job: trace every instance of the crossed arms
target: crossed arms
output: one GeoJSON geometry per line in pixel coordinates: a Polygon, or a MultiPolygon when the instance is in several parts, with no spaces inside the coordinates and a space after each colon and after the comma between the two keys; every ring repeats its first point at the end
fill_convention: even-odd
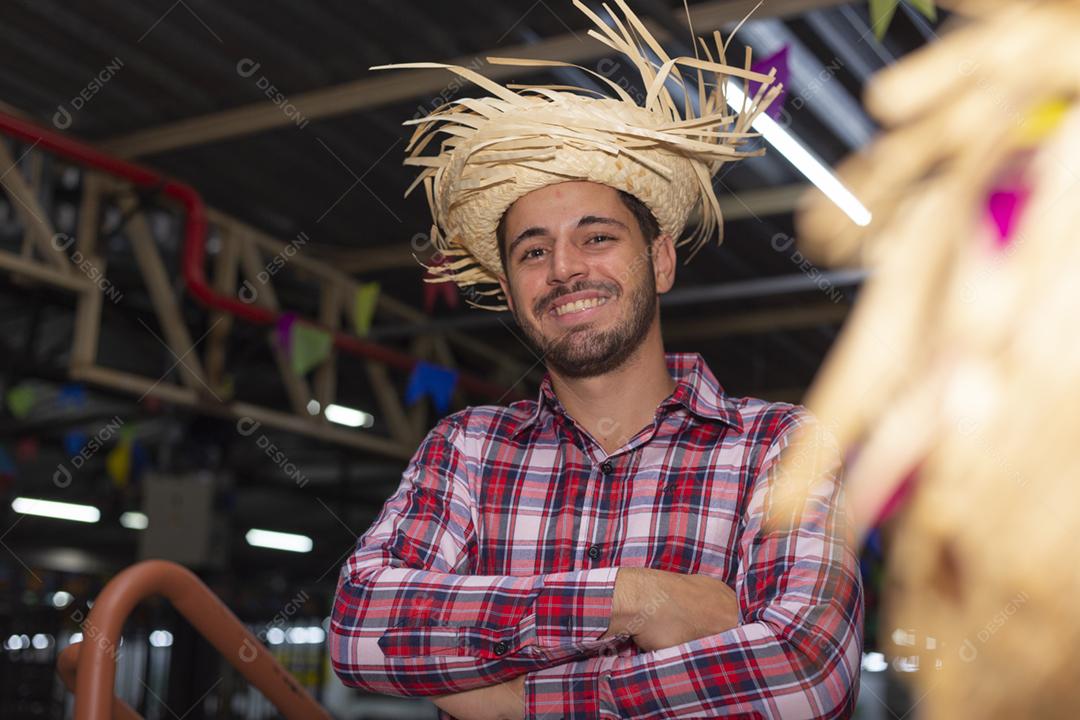
{"type": "Polygon", "coordinates": [[[401,483],[342,570],[331,620],[330,651],[333,667],[345,684],[384,694],[431,697],[444,710],[466,720],[509,717],[572,718],[669,718],[723,716],[793,720],[848,717],[855,704],[861,648],[862,594],[855,557],[845,542],[838,477],[830,472],[816,485],[796,525],[780,530],[766,530],[761,523],[786,437],[805,418],[795,413],[766,453],[751,495],[739,537],[736,588],[725,592],[718,579],[633,568],[600,568],[530,576],[469,575],[477,547],[464,458],[451,440],[456,429],[444,421],[431,431],[406,470],[401,483]],[[644,652],[628,656],[615,653],[631,641],[644,652]]]}

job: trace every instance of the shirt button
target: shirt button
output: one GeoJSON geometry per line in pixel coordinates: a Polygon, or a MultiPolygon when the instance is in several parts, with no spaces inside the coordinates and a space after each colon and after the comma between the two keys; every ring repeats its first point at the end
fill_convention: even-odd
{"type": "Polygon", "coordinates": [[[591,545],[587,550],[587,554],[591,559],[595,560],[599,558],[601,554],[601,548],[596,545],[591,545]]]}
{"type": "Polygon", "coordinates": [[[496,643],[493,649],[496,654],[501,655],[505,654],[508,650],[508,646],[506,642],[499,641],[501,642],[496,643]]]}
{"type": "Polygon", "coordinates": [[[601,469],[604,474],[611,474],[614,470],[614,465],[609,461],[604,461],[601,466],[601,469]]]}

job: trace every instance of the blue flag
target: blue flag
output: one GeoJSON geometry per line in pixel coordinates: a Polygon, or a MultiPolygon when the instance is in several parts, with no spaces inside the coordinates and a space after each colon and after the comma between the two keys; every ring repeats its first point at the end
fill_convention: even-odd
{"type": "Polygon", "coordinates": [[[440,413],[444,413],[448,410],[457,379],[458,374],[455,370],[423,361],[418,361],[414,367],[409,379],[405,394],[405,403],[411,406],[419,399],[426,395],[431,398],[436,408],[440,413]]]}

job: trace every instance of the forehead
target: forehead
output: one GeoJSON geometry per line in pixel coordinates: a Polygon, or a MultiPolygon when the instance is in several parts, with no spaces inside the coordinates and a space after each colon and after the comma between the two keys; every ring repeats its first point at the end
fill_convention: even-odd
{"type": "Polygon", "coordinates": [[[548,222],[571,219],[576,220],[578,216],[588,213],[593,214],[600,210],[610,213],[621,214],[627,211],[614,188],[603,184],[586,181],[569,181],[554,184],[532,191],[524,195],[512,204],[506,214],[507,230],[513,235],[515,226],[535,225],[540,221],[548,222]]]}

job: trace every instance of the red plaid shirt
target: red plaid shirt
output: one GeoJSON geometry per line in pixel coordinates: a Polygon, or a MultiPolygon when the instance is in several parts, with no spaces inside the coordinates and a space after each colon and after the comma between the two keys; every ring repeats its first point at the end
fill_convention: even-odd
{"type": "Polygon", "coordinates": [[[330,652],[335,670],[346,684],[379,693],[406,696],[442,695],[503,682],[525,673],[527,718],[641,718],[728,717],[801,719],[849,717],[855,705],[861,656],[862,587],[841,504],[838,459],[816,488],[795,527],[766,533],[760,526],[780,454],[797,426],[814,420],[802,406],[726,396],[699,354],[666,354],[676,390],[658,406],[654,419],[610,455],[564,410],[545,375],[537,400],[467,408],[439,421],[410,461],[400,484],[342,569],[331,622],[330,652]],[[641,652],[631,641],[599,640],[607,629],[618,566],[707,574],[722,579],[736,590],[741,618],[737,628],[659,651],[641,652]]]}

